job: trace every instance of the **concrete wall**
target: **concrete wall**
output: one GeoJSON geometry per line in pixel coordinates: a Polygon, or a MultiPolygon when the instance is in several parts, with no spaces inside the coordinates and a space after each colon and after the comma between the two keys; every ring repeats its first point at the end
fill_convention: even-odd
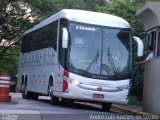
{"type": "Polygon", "coordinates": [[[136,14],[138,18],[142,21],[144,25],[145,31],[147,31],[154,28],[155,27],[160,26],[160,2],[158,1],[150,1],[152,2],[147,2],[143,7],[142,6],[139,10],[138,9],[136,14]]]}
{"type": "Polygon", "coordinates": [[[158,58],[154,58],[148,62],[146,63],[145,68],[144,82],[143,97],[143,111],[146,112],[152,113],[155,114],[160,114],[160,57],[158,58]]]}

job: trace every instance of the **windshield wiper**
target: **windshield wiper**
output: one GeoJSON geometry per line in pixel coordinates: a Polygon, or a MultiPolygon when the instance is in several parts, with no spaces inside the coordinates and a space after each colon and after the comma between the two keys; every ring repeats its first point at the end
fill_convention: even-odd
{"type": "Polygon", "coordinates": [[[111,66],[112,71],[116,74],[117,74],[117,72],[113,58],[111,52],[110,54],[109,45],[108,48],[108,62],[111,66]]]}
{"type": "Polygon", "coordinates": [[[90,71],[89,70],[92,66],[95,61],[97,61],[98,56],[99,58],[98,50],[97,48],[97,54],[96,55],[93,59],[89,65],[86,69],[86,71],[90,71]]]}

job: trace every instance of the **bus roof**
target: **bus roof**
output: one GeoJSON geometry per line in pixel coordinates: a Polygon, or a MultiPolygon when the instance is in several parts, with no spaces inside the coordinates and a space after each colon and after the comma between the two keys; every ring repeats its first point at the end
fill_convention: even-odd
{"type": "Polygon", "coordinates": [[[60,19],[61,18],[65,18],[72,21],[84,23],[96,25],[106,26],[110,27],[121,28],[130,28],[130,26],[128,22],[121,18],[113,15],[102,13],[95,12],[82,10],[70,9],[64,9],[59,12],[49,17],[38,24],[36,25],[32,28],[26,31],[24,34],[26,34],[38,29],[55,21],[56,20],[60,19]]]}

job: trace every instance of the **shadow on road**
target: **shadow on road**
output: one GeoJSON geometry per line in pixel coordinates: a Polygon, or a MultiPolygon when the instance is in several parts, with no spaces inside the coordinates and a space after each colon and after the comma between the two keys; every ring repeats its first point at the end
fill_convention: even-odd
{"type": "MultiPolygon", "coordinates": [[[[63,103],[61,100],[58,104],[54,105],[55,106],[64,107],[62,108],[66,108],[69,109],[67,108],[71,109],[84,110],[99,111],[105,112],[103,111],[102,110],[101,104],[97,104],[84,102],[76,102],[76,101],[71,104],[67,103],[63,103]]],[[[51,104],[49,99],[38,99],[38,101],[49,104],[51,104]]],[[[113,113],[115,114],[118,113],[120,112],[117,112],[111,109],[110,111],[107,111],[112,114],[113,113]]]]}

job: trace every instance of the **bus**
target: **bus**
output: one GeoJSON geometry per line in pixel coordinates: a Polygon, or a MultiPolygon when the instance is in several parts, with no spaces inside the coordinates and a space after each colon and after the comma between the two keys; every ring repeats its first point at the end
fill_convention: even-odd
{"type": "Polygon", "coordinates": [[[103,13],[82,10],[70,9],[64,9],[41,22],[25,32],[22,37],[22,42],[20,54],[18,77],[18,87],[21,89],[23,98],[37,100],[40,95],[47,95],[51,97],[51,103],[56,104],[59,102],[67,102],[82,101],[100,103],[103,110],[108,111],[111,107],[112,103],[117,103],[126,104],[128,101],[128,97],[131,85],[132,57],[132,41],[135,40],[138,44],[138,51],[137,49],[138,56],[142,56],[143,52],[143,42],[137,37],[132,37],[131,28],[128,22],[119,17],[103,13]]]}

